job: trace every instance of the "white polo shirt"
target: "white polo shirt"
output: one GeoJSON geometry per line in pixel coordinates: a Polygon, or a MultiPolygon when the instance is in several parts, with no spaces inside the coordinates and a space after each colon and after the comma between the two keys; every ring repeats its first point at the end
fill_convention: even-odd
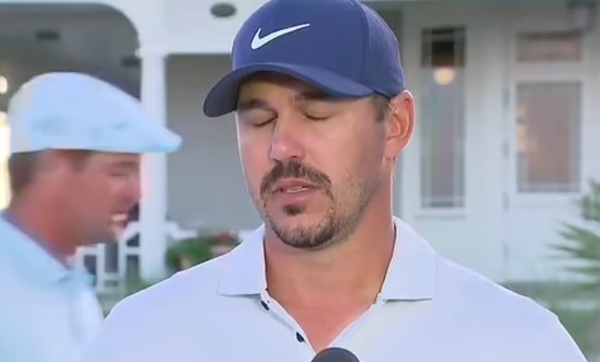
{"type": "Polygon", "coordinates": [[[102,310],[97,300],[88,275],[82,271],[68,269],[46,251],[37,243],[3,218],[0,213],[0,362],[79,362],[83,351],[99,329],[104,318],[102,310]]]}
{"type": "MultiPolygon", "coordinates": [[[[353,351],[362,362],[408,361],[417,362],[586,362],[582,354],[554,315],[531,300],[513,293],[476,274],[441,257],[418,235],[402,221],[395,219],[397,230],[397,244],[380,296],[371,309],[342,333],[332,344],[353,351]]],[[[249,361],[272,362],[310,362],[315,354],[299,325],[266,293],[265,266],[263,255],[263,228],[259,228],[229,254],[178,274],[168,280],[126,299],[117,305],[106,321],[98,339],[82,362],[199,362],[245,362],[249,361]]]]}

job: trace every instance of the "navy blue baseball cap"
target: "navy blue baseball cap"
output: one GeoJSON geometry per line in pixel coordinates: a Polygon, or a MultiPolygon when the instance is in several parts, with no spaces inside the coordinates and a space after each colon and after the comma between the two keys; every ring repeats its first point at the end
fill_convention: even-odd
{"type": "Polygon", "coordinates": [[[204,114],[209,117],[218,117],[236,110],[240,85],[254,73],[266,71],[288,75],[308,83],[334,97],[343,98],[361,98],[376,94],[391,98],[401,93],[405,88],[405,80],[401,63],[399,46],[396,36],[383,19],[372,9],[356,0],[272,0],[261,7],[245,21],[235,38],[232,51],[232,71],[217,82],[208,93],[204,103],[204,114]]]}

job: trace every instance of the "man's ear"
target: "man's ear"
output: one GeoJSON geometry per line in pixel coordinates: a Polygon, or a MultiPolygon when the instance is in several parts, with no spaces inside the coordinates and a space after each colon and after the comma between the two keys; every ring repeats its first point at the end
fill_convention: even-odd
{"type": "Polygon", "coordinates": [[[412,95],[409,91],[404,91],[392,99],[389,102],[390,110],[387,122],[388,122],[386,144],[386,148],[385,152],[387,157],[396,159],[409,144],[414,132],[415,122],[415,117],[414,100],[412,95]]]}

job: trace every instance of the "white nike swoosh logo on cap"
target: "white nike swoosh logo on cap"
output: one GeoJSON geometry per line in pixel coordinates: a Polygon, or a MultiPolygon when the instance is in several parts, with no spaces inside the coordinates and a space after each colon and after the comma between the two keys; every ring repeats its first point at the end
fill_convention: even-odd
{"type": "Polygon", "coordinates": [[[251,47],[254,51],[262,47],[268,43],[280,37],[310,26],[309,22],[304,24],[302,24],[286,28],[273,32],[263,37],[262,38],[260,34],[262,29],[260,28],[258,29],[253,38],[251,43],[251,47]]]}

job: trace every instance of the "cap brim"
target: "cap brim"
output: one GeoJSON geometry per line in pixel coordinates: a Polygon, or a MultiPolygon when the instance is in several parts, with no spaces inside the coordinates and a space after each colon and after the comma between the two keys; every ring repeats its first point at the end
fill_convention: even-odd
{"type": "Polygon", "coordinates": [[[332,96],[342,98],[357,98],[369,96],[375,93],[373,90],[355,81],[337,73],[325,69],[302,65],[293,64],[271,63],[261,63],[240,68],[233,71],[218,81],[209,92],[204,103],[203,110],[206,116],[211,117],[218,117],[234,111],[237,105],[239,89],[242,82],[254,73],[266,71],[288,75],[310,84],[324,92],[332,96]]]}

